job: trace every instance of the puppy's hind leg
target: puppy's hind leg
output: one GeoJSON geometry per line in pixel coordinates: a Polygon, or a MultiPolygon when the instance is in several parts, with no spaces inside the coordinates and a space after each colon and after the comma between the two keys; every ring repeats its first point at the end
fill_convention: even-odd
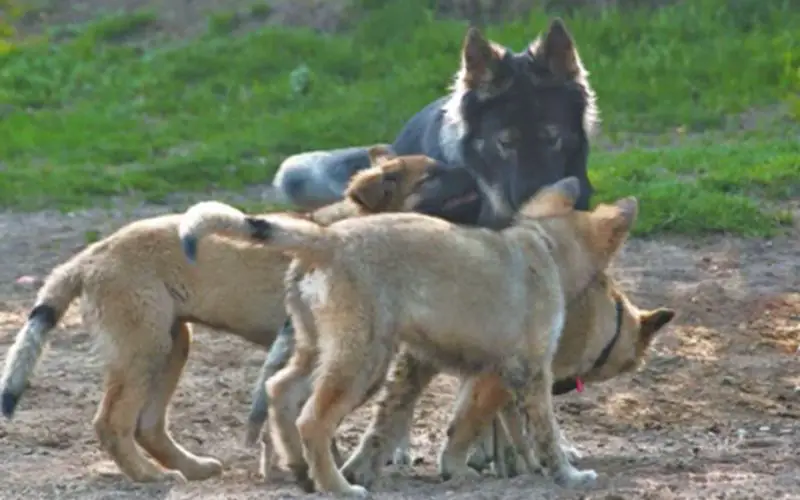
{"type": "Polygon", "coordinates": [[[484,437],[485,431],[497,413],[510,399],[509,393],[505,390],[502,380],[497,376],[487,374],[463,379],[456,402],[453,415],[447,429],[447,439],[439,454],[439,472],[443,479],[447,480],[451,478],[476,476],[477,472],[467,465],[467,456],[470,449],[480,437],[484,437]]]}
{"type": "MultiPolygon", "coordinates": [[[[266,386],[271,404],[268,412],[271,431],[286,465],[294,475],[296,481],[306,493],[314,492],[314,485],[308,474],[308,466],[303,455],[303,446],[295,423],[301,408],[311,394],[311,376],[317,359],[315,350],[300,343],[296,347],[294,352],[287,365],[268,380],[266,386]]],[[[271,452],[268,431],[264,431],[262,438],[264,442],[262,448],[261,471],[265,478],[269,475],[271,452]]]]}
{"type": "Polygon", "coordinates": [[[378,399],[373,408],[373,416],[369,427],[362,436],[358,446],[342,469],[343,474],[351,482],[368,487],[372,484],[395,446],[407,443],[414,409],[418,399],[438,371],[435,366],[415,358],[411,353],[404,349],[396,356],[394,365],[378,399]]]}
{"type": "Polygon", "coordinates": [[[186,450],[174,441],[167,428],[169,402],[176,388],[188,357],[191,341],[191,331],[188,324],[181,322],[175,322],[170,333],[173,340],[172,349],[162,374],[158,375],[151,392],[149,400],[139,415],[136,435],[138,443],[154,458],[166,468],[180,470],[188,480],[202,480],[218,475],[222,472],[222,463],[214,458],[197,456],[186,450]]]}
{"type": "Polygon", "coordinates": [[[557,484],[566,487],[577,487],[592,484],[598,475],[592,470],[579,470],[570,464],[567,455],[560,445],[560,431],[554,414],[551,391],[552,383],[552,375],[548,364],[533,374],[527,388],[519,393],[529,417],[534,436],[538,456],[549,470],[557,484]]]}
{"type": "MultiPolygon", "coordinates": [[[[122,472],[132,480],[141,482],[164,481],[186,481],[182,473],[173,470],[166,471],[144,456],[136,444],[135,437],[139,416],[152,396],[159,381],[163,376],[171,354],[172,342],[168,332],[172,321],[171,312],[148,307],[139,308],[129,307],[119,309],[109,306],[103,308],[94,308],[103,326],[103,340],[108,341],[110,358],[107,364],[104,395],[93,422],[94,428],[102,448],[109,453],[122,472]]],[[[138,294],[130,291],[111,290],[116,300],[112,303],[142,305],[148,301],[138,294]]]]}
{"type": "Polygon", "coordinates": [[[321,361],[317,372],[312,395],[305,405],[297,422],[297,429],[302,439],[305,457],[317,488],[322,492],[361,497],[367,496],[367,489],[357,485],[351,485],[337,468],[329,446],[339,424],[350,412],[363,403],[371,388],[386,375],[392,351],[376,342],[362,350],[355,339],[368,336],[354,329],[351,333],[343,332],[340,338],[352,340],[326,345],[326,350],[321,353],[321,361]]]}

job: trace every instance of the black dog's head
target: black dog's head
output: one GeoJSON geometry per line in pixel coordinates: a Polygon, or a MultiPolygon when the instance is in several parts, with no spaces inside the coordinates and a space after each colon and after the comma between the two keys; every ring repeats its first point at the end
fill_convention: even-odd
{"type": "Polygon", "coordinates": [[[468,30],[462,49],[462,66],[457,76],[452,97],[446,105],[441,140],[446,156],[464,165],[505,196],[514,210],[540,188],[568,176],[575,176],[581,181],[581,197],[575,207],[587,210],[592,190],[586,172],[589,145],[588,138],[595,124],[597,114],[594,95],[572,38],[561,20],[555,19],[546,31],[520,54],[487,40],[475,27],[468,30]]]}

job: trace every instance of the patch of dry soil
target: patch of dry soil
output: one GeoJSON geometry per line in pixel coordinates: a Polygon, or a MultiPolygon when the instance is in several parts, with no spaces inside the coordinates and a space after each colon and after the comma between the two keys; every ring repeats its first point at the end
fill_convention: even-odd
{"type": "MultiPolygon", "coordinates": [[[[581,465],[598,469],[600,484],[587,491],[561,489],[542,477],[520,477],[506,481],[488,477],[468,483],[441,483],[435,476],[435,454],[442,441],[455,387],[454,379],[442,375],[421,401],[413,432],[413,452],[424,460],[411,470],[388,470],[376,490],[380,498],[547,498],[551,499],[690,498],[800,498],[800,377],[797,348],[800,335],[800,247],[797,234],[768,242],[720,238],[703,241],[676,239],[630,241],[620,259],[617,273],[637,303],[646,308],[665,305],[679,309],[677,321],[662,334],[648,366],[637,374],[559,398],[557,412],[564,428],[588,456],[581,465]]],[[[0,421],[0,489],[3,498],[143,499],[148,498],[297,498],[305,496],[287,480],[263,485],[257,476],[257,451],[241,447],[250,389],[263,354],[240,340],[209,331],[200,331],[173,405],[172,424],[177,439],[193,451],[214,454],[224,460],[227,469],[220,479],[174,487],[133,485],[119,475],[99,448],[90,423],[100,398],[100,366],[93,352],[93,337],[83,329],[73,307],[57,331],[14,421],[0,421]]],[[[103,235],[133,218],[159,213],[167,209],[140,207],[127,213],[96,210],[74,213],[0,214],[0,350],[4,355],[34,298],[35,286],[14,284],[19,275],[42,276],[84,245],[88,232],[98,231],[103,235]]],[[[346,422],[340,435],[346,448],[353,446],[369,415],[364,408],[346,422]]]]}

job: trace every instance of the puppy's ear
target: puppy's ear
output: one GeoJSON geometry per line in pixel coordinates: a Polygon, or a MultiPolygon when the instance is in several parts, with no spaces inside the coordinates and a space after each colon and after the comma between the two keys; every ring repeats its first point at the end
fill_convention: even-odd
{"type": "Polygon", "coordinates": [[[505,53],[505,49],[487,40],[476,27],[470,27],[465,36],[462,47],[462,65],[459,77],[465,88],[482,92],[490,92],[492,87],[497,85],[497,81],[503,77],[500,71],[500,64],[505,53]]]}
{"type": "Polygon", "coordinates": [[[403,157],[399,164],[402,171],[398,180],[404,187],[407,192],[412,191],[421,180],[429,176],[435,176],[440,168],[447,168],[442,166],[434,159],[425,155],[409,155],[403,157]]]}
{"type": "Polygon", "coordinates": [[[371,166],[377,166],[387,161],[396,157],[396,155],[391,151],[391,147],[387,144],[376,144],[378,145],[371,146],[368,150],[368,154],[370,161],[371,166]]]}
{"type": "Polygon", "coordinates": [[[576,203],[580,195],[580,182],[576,177],[570,176],[542,188],[521,208],[520,214],[532,218],[538,218],[560,216],[565,215],[573,211],[576,203]]]}
{"type": "Polygon", "coordinates": [[[612,256],[617,253],[627,239],[632,229],[638,214],[638,200],[634,197],[628,197],[617,200],[613,205],[603,204],[597,206],[590,216],[594,227],[594,243],[596,247],[608,256],[612,256]]]}
{"type": "Polygon", "coordinates": [[[666,308],[660,308],[650,311],[643,311],[639,313],[640,324],[639,337],[646,345],[650,343],[658,332],[675,317],[676,312],[672,309],[666,308]]]}
{"type": "Polygon", "coordinates": [[[384,164],[357,173],[352,179],[344,195],[368,213],[376,213],[386,210],[393,199],[398,187],[398,169],[390,169],[384,164]]]}
{"type": "Polygon", "coordinates": [[[579,76],[583,71],[579,56],[572,38],[561,18],[555,18],[551,23],[546,33],[531,44],[528,49],[537,61],[542,62],[553,76],[563,79],[573,79],[579,76]]]}

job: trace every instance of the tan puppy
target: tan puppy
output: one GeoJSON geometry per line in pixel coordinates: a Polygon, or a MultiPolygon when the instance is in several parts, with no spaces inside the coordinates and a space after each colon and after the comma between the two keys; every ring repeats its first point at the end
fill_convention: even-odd
{"type": "MultiPolygon", "coordinates": [[[[273,404],[271,422],[287,462],[303,485],[309,471],[319,491],[365,496],[365,488],[349,484],[336,467],[329,445],[340,421],[382,383],[392,357],[402,343],[417,357],[464,375],[497,374],[522,404],[534,428],[538,451],[559,484],[574,486],[594,481],[595,472],[574,469],[557,441],[558,429],[553,413],[551,395],[552,378],[551,364],[565,319],[565,302],[580,294],[608,264],[626,239],[637,215],[637,201],[629,197],[610,205],[601,205],[590,213],[572,211],[578,192],[577,179],[569,178],[541,191],[523,207],[511,228],[500,231],[459,227],[439,219],[416,214],[381,214],[338,222],[328,228],[283,216],[247,217],[232,208],[228,215],[242,217],[240,228],[252,238],[296,256],[287,274],[287,305],[296,329],[296,349],[287,367],[267,381],[273,404]],[[295,423],[296,406],[307,399],[312,371],[315,375],[310,395],[295,423]]],[[[536,471],[536,456],[525,451],[527,469],[536,471]]],[[[523,452],[527,444],[522,435],[513,435],[514,443],[523,452]]]]}
{"type": "MultiPolygon", "coordinates": [[[[667,307],[646,311],[638,309],[609,276],[602,272],[590,286],[567,305],[567,317],[552,367],[556,386],[600,382],[634,370],[642,364],[656,333],[673,319],[675,312],[667,307]]],[[[439,370],[436,365],[416,358],[410,350],[403,349],[396,359],[387,382],[375,406],[373,419],[355,451],[343,468],[344,475],[352,482],[370,487],[377,478],[382,466],[398,441],[407,434],[418,398],[439,370]]],[[[439,456],[439,470],[444,479],[478,474],[473,468],[467,466],[467,453],[480,436],[484,439],[478,454],[470,459],[470,465],[478,458],[488,463],[494,443],[488,425],[501,407],[507,412],[505,418],[519,424],[510,394],[504,387],[501,378],[493,374],[464,378],[458,393],[454,415],[448,427],[447,438],[439,456]]],[[[518,467],[514,448],[506,449],[506,433],[499,429],[497,448],[503,453],[495,465],[500,475],[509,475],[504,469],[506,465],[518,467]]]]}
{"type": "MultiPolygon", "coordinates": [[[[88,247],[52,271],[37,295],[35,305],[7,355],[1,385],[3,415],[11,418],[52,330],[75,298],[81,295],[84,321],[100,333],[108,348],[104,396],[93,423],[102,447],[110,454],[123,473],[136,482],[169,479],[203,479],[220,473],[223,465],[215,458],[195,456],[174,441],[167,428],[167,408],[185,364],[191,341],[190,322],[224,330],[268,348],[287,317],[284,302],[284,278],[290,258],[258,244],[209,235],[199,244],[200,259],[194,267],[187,262],[177,230],[184,214],[171,214],[133,222],[88,247]],[[151,455],[155,462],[143,455],[138,445],[151,455]]],[[[400,210],[434,161],[421,156],[389,161],[386,147],[375,147],[370,151],[375,166],[354,176],[344,201],[321,209],[307,217],[320,224],[379,210],[400,210]]],[[[196,220],[195,231],[215,221],[196,220]]]]}

